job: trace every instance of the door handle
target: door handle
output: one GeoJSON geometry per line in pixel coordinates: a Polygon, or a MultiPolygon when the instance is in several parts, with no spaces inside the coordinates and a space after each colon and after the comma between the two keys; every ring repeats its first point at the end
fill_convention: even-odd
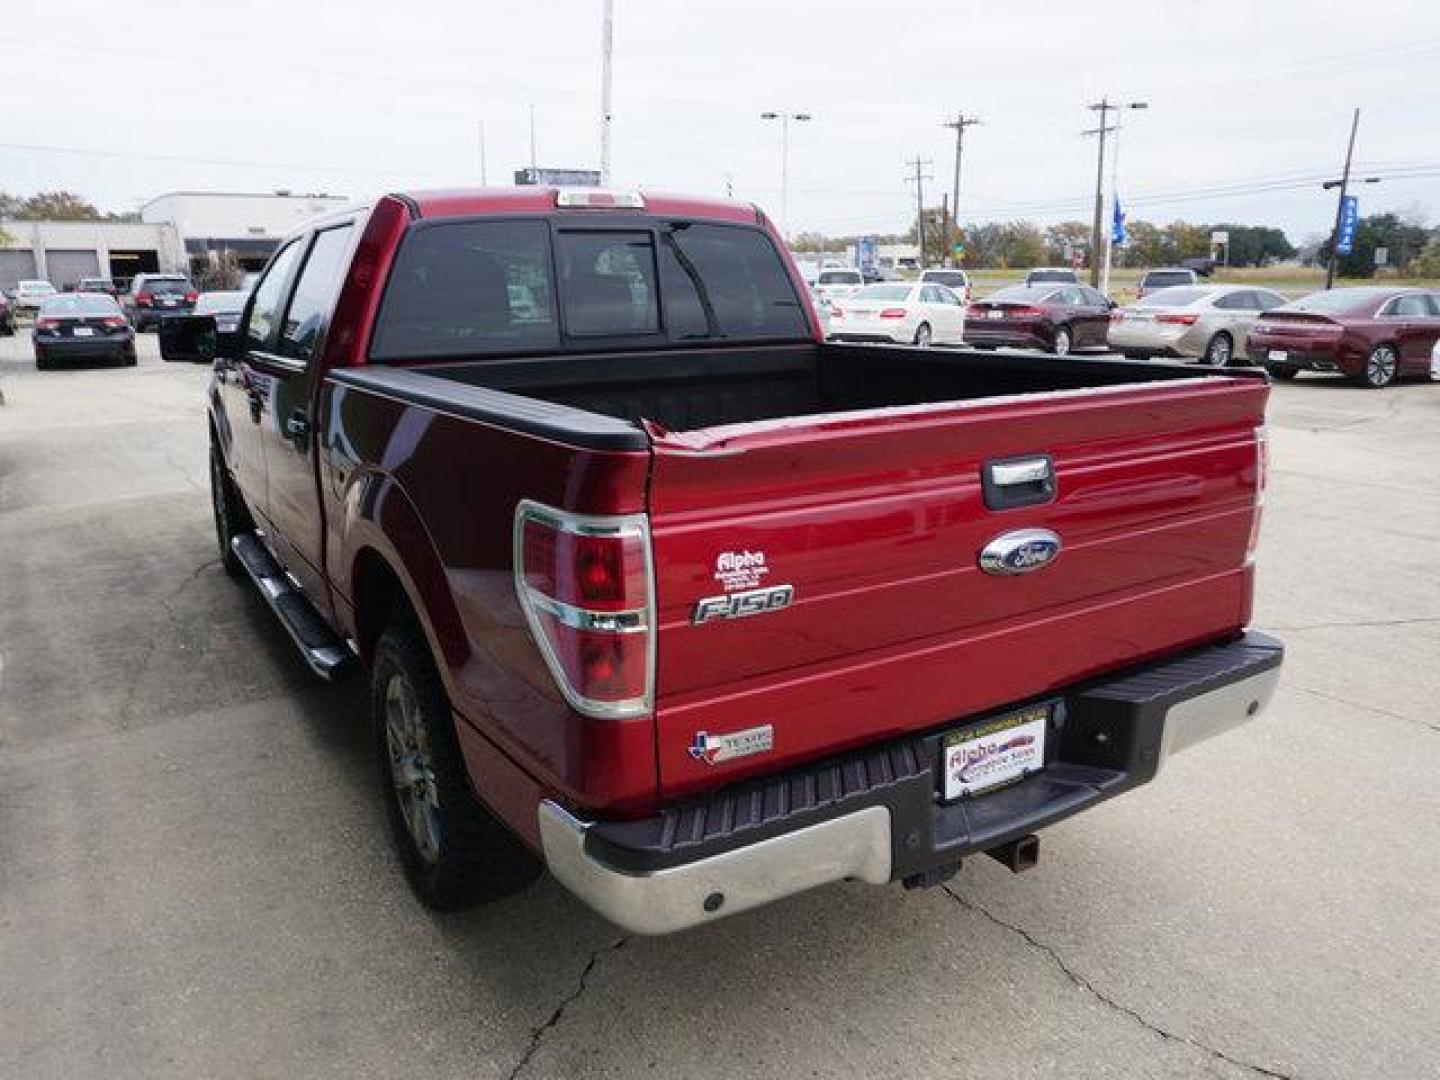
{"type": "Polygon", "coordinates": [[[1048,503],[1056,497],[1056,481],[1053,461],[1047,454],[987,461],[982,468],[982,492],[986,507],[992,510],[1002,510],[1048,503]]]}

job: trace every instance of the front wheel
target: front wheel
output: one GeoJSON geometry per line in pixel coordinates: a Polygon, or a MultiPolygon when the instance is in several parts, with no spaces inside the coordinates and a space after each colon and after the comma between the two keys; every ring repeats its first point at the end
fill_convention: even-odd
{"type": "Polygon", "coordinates": [[[390,626],[379,639],[371,672],[372,733],[393,837],[409,884],[425,905],[440,910],[456,910],[510,895],[528,886],[540,874],[541,864],[476,798],[470,788],[443,684],[421,632],[407,620],[390,626]]]}
{"type": "Polygon", "coordinates": [[[1208,366],[1224,368],[1230,365],[1233,355],[1233,341],[1227,333],[1219,333],[1214,336],[1208,344],[1203,355],[1203,362],[1208,366]]]}
{"type": "Polygon", "coordinates": [[[1071,351],[1073,344],[1071,332],[1068,327],[1062,326],[1056,332],[1051,350],[1054,355],[1061,356],[1068,355],[1071,351]]]}
{"type": "Polygon", "coordinates": [[[917,329],[912,343],[918,347],[925,348],[931,347],[933,336],[932,329],[928,323],[921,323],[917,329]]]}
{"type": "Polygon", "coordinates": [[[1360,375],[1360,383],[1368,388],[1379,389],[1391,385],[1395,380],[1398,370],[1398,355],[1393,346],[1381,344],[1372,350],[1360,375]]]}

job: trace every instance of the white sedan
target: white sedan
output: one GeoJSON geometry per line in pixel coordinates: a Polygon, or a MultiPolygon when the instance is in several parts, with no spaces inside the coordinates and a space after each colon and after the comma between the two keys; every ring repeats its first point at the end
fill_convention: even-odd
{"type": "Polygon", "coordinates": [[[890,283],[866,286],[831,307],[828,331],[830,338],[842,341],[890,342],[924,347],[934,344],[962,344],[967,307],[957,294],[947,287],[931,283],[890,283]]]}

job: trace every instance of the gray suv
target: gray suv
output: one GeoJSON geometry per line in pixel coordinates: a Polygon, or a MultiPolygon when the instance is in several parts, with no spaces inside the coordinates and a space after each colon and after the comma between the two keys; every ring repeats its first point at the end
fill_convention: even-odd
{"type": "Polygon", "coordinates": [[[141,273],[133,278],[123,298],[123,305],[126,316],[137,331],[144,331],[155,327],[165,315],[191,313],[198,294],[187,278],[181,274],[141,273]]]}

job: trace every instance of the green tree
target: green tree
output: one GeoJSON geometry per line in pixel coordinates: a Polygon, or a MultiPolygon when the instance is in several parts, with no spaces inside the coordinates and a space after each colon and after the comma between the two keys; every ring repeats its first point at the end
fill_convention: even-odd
{"type": "Polygon", "coordinates": [[[1002,227],[1002,248],[1004,265],[1011,267],[1031,267],[1042,264],[1045,260],[1046,252],[1045,236],[1032,222],[1018,220],[1005,223],[1002,227]]]}
{"type": "Polygon", "coordinates": [[[1411,267],[1413,273],[1417,276],[1429,278],[1440,278],[1440,230],[1437,230],[1427,242],[1420,254],[1415,260],[1411,267]]]}
{"type": "Polygon", "coordinates": [[[1128,242],[1123,249],[1123,264],[1127,266],[1154,266],[1173,261],[1169,236],[1151,222],[1140,220],[1127,221],[1128,242]]]}
{"type": "Polygon", "coordinates": [[[1163,231],[1167,239],[1169,261],[1178,261],[1188,258],[1196,258],[1208,256],[1210,252],[1209,229],[1182,221],[1175,221],[1164,227],[1163,231]]]}
{"type": "Polygon", "coordinates": [[[1045,244],[1045,261],[1052,264],[1067,264],[1072,251],[1078,248],[1088,251],[1090,240],[1090,227],[1082,221],[1067,221],[1047,226],[1044,236],[1045,244]]]}
{"type": "MultiPolygon", "coordinates": [[[[1394,213],[1383,213],[1359,219],[1351,254],[1339,256],[1337,267],[1339,276],[1357,278],[1373,278],[1375,271],[1375,251],[1383,246],[1387,252],[1387,265],[1403,272],[1420,256],[1430,239],[1430,233],[1415,215],[1403,217],[1394,213]]],[[[1327,239],[1321,250],[1321,262],[1328,258],[1331,248],[1331,241],[1327,239]]]]}

